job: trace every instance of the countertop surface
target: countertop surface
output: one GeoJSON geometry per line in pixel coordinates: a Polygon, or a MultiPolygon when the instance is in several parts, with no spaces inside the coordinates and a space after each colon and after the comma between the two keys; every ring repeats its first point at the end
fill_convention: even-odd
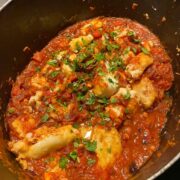
{"type": "MultiPolygon", "coordinates": [[[[164,173],[160,176],[156,179],[158,180],[166,180],[171,179],[175,180],[180,179],[180,160],[178,161],[164,173]]],[[[1,7],[10,0],[0,0],[0,7],[1,7]]]]}

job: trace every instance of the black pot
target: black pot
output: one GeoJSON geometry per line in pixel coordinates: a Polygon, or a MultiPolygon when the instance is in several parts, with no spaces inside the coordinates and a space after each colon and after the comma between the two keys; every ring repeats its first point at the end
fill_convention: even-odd
{"type": "Polygon", "coordinates": [[[135,2],[132,0],[63,0],[17,0],[15,1],[10,1],[6,7],[0,11],[0,101],[1,109],[0,115],[1,117],[0,122],[2,130],[0,134],[0,144],[1,154],[3,161],[6,166],[0,165],[0,179],[7,179],[5,180],[17,179],[17,175],[20,171],[20,168],[15,161],[13,155],[7,151],[6,144],[8,137],[5,131],[3,120],[3,116],[10,96],[11,84],[11,79],[15,79],[18,73],[22,71],[28,63],[33,53],[45,46],[48,41],[56,35],[59,31],[72,24],[79,21],[97,16],[104,16],[127,17],[147,26],[150,30],[156,34],[164,45],[172,60],[175,78],[174,85],[170,93],[173,97],[173,106],[169,115],[166,127],[162,134],[162,141],[158,153],[155,153],[153,156],[138,173],[135,177],[137,179],[153,179],[163,172],[177,160],[180,156],[180,133],[178,126],[180,122],[179,118],[180,110],[180,97],[179,93],[180,89],[180,62],[180,51],[178,54],[178,45],[180,38],[180,0],[165,0],[161,1],[153,0],[136,0],[135,2]],[[134,11],[132,6],[133,2],[139,4],[134,11]],[[22,52],[25,46],[30,47],[30,51],[22,52]],[[8,170],[7,166],[13,170],[17,171],[17,173],[13,174],[8,170]],[[173,141],[172,146],[167,146],[169,141],[173,141]]]}

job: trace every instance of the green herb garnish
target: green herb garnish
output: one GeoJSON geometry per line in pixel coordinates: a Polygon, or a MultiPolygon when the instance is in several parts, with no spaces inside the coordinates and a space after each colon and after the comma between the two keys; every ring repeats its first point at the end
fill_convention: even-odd
{"type": "Polygon", "coordinates": [[[94,55],[96,56],[94,57],[97,61],[101,61],[101,60],[105,59],[105,55],[103,53],[99,53],[94,55]]]}
{"type": "Polygon", "coordinates": [[[87,150],[91,152],[95,152],[95,151],[97,147],[97,142],[95,141],[90,141],[85,139],[84,138],[83,143],[85,146],[86,150],[87,150]]]}
{"type": "Polygon", "coordinates": [[[40,70],[40,67],[36,67],[35,70],[36,72],[40,72],[41,68],[40,70]]]}
{"type": "Polygon", "coordinates": [[[43,122],[47,122],[49,118],[49,115],[47,113],[45,114],[41,117],[41,121],[43,122]]]}
{"type": "Polygon", "coordinates": [[[54,71],[50,73],[50,77],[53,78],[57,77],[60,73],[60,71],[54,71]]]}
{"type": "Polygon", "coordinates": [[[78,148],[80,143],[80,139],[75,139],[73,143],[73,146],[76,148],[78,148]]]}
{"type": "Polygon", "coordinates": [[[113,84],[116,83],[110,78],[108,78],[108,81],[113,84]]]}
{"type": "Polygon", "coordinates": [[[57,64],[57,60],[51,60],[47,62],[47,64],[53,66],[53,67],[57,66],[58,62],[57,64]]]}
{"type": "Polygon", "coordinates": [[[56,100],[58,104],[62,106],[67,107],[67,103],[62,101],[63,100],[58,99],[56,100]]]}
{"type": "Polygon", "coordinates": [[[113,31],[114,32],[110,32],[110,36],[113,38],[115,38],[118,34],[117,33],[113,31]]]}
{"type": "Polygon", "coordinates": [[[95,103],[95,96],[92,92],[89,96],[88,100],[86,102],[87,105],[91,105],[95,103]]]}
{"type": "Polygon", "coordinates": [[[9,114],[13,114],[15,111],[15,109],[13,108],[9,108],[8,111],[9,114]]]}
{"type": "Polygon", "coordinates": [[[67,157],[62,157],[59,161],[59,167],[63,169],[65,169],[66,168],[69,161],[67,157]]]}
{"type": "Polygon", "coordinates": [[[75,122],[75,124],[74,122],[72,126],[74,127],[72,128],[78,129],[80,127],[79,123],[75,122]]]}
{"type": "Polygon", "coordinates": [[[110,99],[111,104],[112,103],[116,103],[118,101],[117,98],[113,97],[110,99]]]}
{"type": "Polygon", "coordinates": [[[90,166],[94,165],[96,162],[96,160],[94,159],[89,159],[91,158],[87,159],[87,164],[90,166]]]}
{"type": "Polygon", "coordinates": [[[129,100],[131,98],[131,94],[130,93],[128,89],[125,95],[123,95],[123,97],[125,100],[129,100]]]}
{"type": "Polygon", "coordinates": [[[124,49],[123,54],[128,54],[130,50],[130,47],[128,47],[124,49]]]}
{"type": "Polygon", "coordinates": [[[108,100],[105,96],[104,98],[98,99],[97,101],[102,104],[108,104],[108,100]]]}
{"type": "Polygon", "coordinates": [[[69,155],[69,157],[75,161],[77,160],[78,155],[76,151],[72,151],[69,155]]]}
{"type": "Polygon", "coordinates": [[[144,47],[142,47],[141,50],[143,53],[149,55],[150,54],[148,50],[144,47]]]}

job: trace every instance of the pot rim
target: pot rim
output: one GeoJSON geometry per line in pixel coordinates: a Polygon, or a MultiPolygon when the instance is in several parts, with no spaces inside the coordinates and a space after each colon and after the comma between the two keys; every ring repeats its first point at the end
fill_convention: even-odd
{"type": "MultiPolygon", "coordinates": [[[[177,153],[173,159],[172,159],[165,165],[159,170],[152,175],[149,175],[151,176],[146,179],[148,180],[153,180],[162,174],[170,167],[178,160],[180,159],[180,151],[178,154],[177,153]]],[[[6,0],[6,2],[1,5],[0,6],[0,13],[12,2],[14,1],[12,0],[6,0]]]]}

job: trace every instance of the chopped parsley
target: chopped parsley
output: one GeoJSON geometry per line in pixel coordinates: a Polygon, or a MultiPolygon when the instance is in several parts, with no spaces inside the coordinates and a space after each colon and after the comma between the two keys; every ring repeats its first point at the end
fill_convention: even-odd
{"type": "Polygon", "coordinates": [[[111,103],[116,103],[118,100],[114,97],[113,96],[110,100],[111,103]]]}
{"type": "Polygon", "coordinates": [[[80,143],[80,138],[79,140],[78,138],[74,140],[73,145],[75,148],[78,148],[80,143]]]}
{"type": "Polygon", "coordinates": [[[129,114],[130,112],[130,111],[127,107],[125,110],[125,114],[129,114]]]}
{"type": "Polygon", "coordinates": [[[50,103],[47,111],[49,112],[54,111],[56,111],[55,107],[51,104],[50,103]]]}
{"type": "Polygon", "coordinates": [[[109,121],[110,120],[109,115],[109,114],[102,112],[99,113],[99,114],[102,119],[106,121],[109,121]]]}
{"type": "Polygon", "coordinates": [[[135,32],[133,31],[128,31],[127,35],[130,36],[135,36],[135,32]]]}
{"type": "Polygon", "coordinates": [[[96,99],[94,94],[92,93],[91,93],[87,101],[86,102],[87,105],[91,105],[94,104],[96,99]]]}
{"type": "Polygon", "coordinates": [[[109,70],[111,72],[113,72],[119,69],[119,68],[124,69],[125,69],[125,66],[123,61],[121,57],[115,57],[110,61],[109,70]]]}
{"type": "Polygon", "coordinates": [[[57,57],[60,52],[61,51],[56,51],[51,54],[52,58],[57,58],[57,57]]]}
{"type": "Polygon", "coordinates": [[[96,45],[96,44],[97,43],[93,42],[87,46],[87,52],[91,54],[94,53],[94,49],[96,45]]]}
{"type": "Polygon", "coordinates": [[[94,165],[96,162],[96,160],[94,159],[88,158],[87,160],[87,164],[90,166],[94,165]]]}
{"type": "Polygon", "coordinates": [[[41,68],[40,70],[40,67],[36,67],[35,70],[36,72],[40,72],[41,68]]]}
{"type": "Polygon", "coordinates": [[[128,54],[131,48],[128,46],[128,47],[124,49],[123,54],[128,54]]]}
{"type": "Polygon", "coordinates": [[[86,40],[83,38],[81,38],[81,40],[84,46],[86,46],[88,44],[86,40]]]}
{"type": "Polygon", "coordinates": [[[77,100],[79,101],[83,101],[85,96],[84,97],[84,93],[83,95],[80,91],[78,94],[77,92],[77,100]]]}
{"type": "Polygon", "coordinates": [[[114,38],[118,35],[117,32],[113,31],[114,32],[110,32],[110,36],[113,38],[114,38]]]}
{"type": "Polygon", "coordinates": [[[86,59],[88,56],[86,53],[82,53],[78,54],[78,58],[77,56],[78,60],[82,61],[86,59]]]}
{"type": "Polygon", "coordinates": [[[58,65],[57,60],[51,60],[47,62],[47,64],[53,66],[54,67],[58,65]]]}
{"type": "Polygon", "coordinates": [[[143,53],[149,55],[150,54],[148,50],[144,47],[142,47],[141,50],[143,53]]]}
{"type": "Polygon", "coordinates": [[[107,121],[103,120],[101,120],[99,124],[103,126],[107,124],[107,121]]]}
{"type": "Polygon", "coordinates": [[[60,71],[54,71],[50,73],[50,77],[53,78],[57,77],[60,73],[60,71]]]}
{"type": "Polygon", "coordinates": [[[94,55],[96,56],[94,57],[97,61],[101,61],[101,60],[105,59],[105,55],[103,53],[99,53],[94,55]]]}
{"type": "Polygon", "coordinates": [[[58,99],[56,100],[58,104],[62,106],[67,107],[67,103],[62,101],[63,100],[58,99]]]}
{"type": "Polygon", "coordinates": [[[132,51],[134,52],[135,55],[137,53],[137,49],[134,47],[132,47],[132,51]]]}
{"type": "Polygon", "coordinates": [[[79,52],[81,49],[81,47],[79,43],[77,41],[75,45],[76,47],[76,48],[75,52],[79,52]]]}
{"type": "Polygon", "coordinates": [[[54,157],[50,157],[45,160],[46,163],[50,163],[54,161],[56,159],[54,157]]]}
{"type": "Polygon", "coordinates": [[[131,97],[131,95],[128,89],[126,93],[126,94],[123,95],[123,97],[125,100],[129,100],[131,97]]]}
{"type": "Polygon", "coordinates": [[[86,67],[95,63],[96,61],[94,59],[90,59],[92,60],[88,60],[85,64],[85,68],[86,67]]]}
{"type": "Polygon", "coordinates": [[[95,141],[91,141],[84,139],[83,142],[84,146],[85,144],[85,149],[91,152],[95,152],[95,151],[97,147],[97,142],[95,141]]]}
{"type": "Polygon", "coordinates": [[[47,122],[49,118],[49,116],[46,112],[41,118],[42,123],[43,122],[47,122]]]}
{"type": "Polygon", "coordinates": [[[75,122],[75,124],[74,122],[72,126],[74,127],[72,128],[78,129],[80,127],[79,123],[75,122]]]}
{"type": "Polygon", "coordinates": [[[102,98],[97,100],[99,103],[104,104],[108,104],[108,99],[105,97],[102,98]]]}
{"type": "Polygon", "coordinates": [[[59,161],[59,166],[61,169],[65,169],[66,168],[69,161],[67,157],[62,157],[59,161]]]}
{"type": "Polygon", "coordinates": [[[77,59],[76,58],[73,62],[73,64],[71,64],[71,69],[72,67],[73,71],[79,71],[80,69],[80,65],[77,59]]]}
{"type": "Polygon", "coordinates": [[[108,78],[108,81],[113,84],[116,83],[110,78],[108,78]]]}
{"type": "Polygon", "coordinates": [[[106,74],[102,71],[102,68],[99,68],[97,69],[98,75],[103,76],[106,74]]]}
{"type": "Polygon", "coordinates": [[[121,47],[119,45],[113,44],[108,43],[107,45],[107,49],[108,51],[112,51],[114,49],[119,49],[121,47]]]}
{"type": "Polygon", "coordinates": [[[138,43],[137,44],[141,42],[141,41],[142,40],[133,38],[134,43],[138,43]]]}
{"type": "Polygon", "coordinates": [[[69,155],[69,156],[72,160],[76,161],[78,157],[78,155],[76,151],[72,151],[69,155]]]}
{"type": "Polygon", "coordinates": [[[15,111],[15,109],[13,108],[9,108],[8,111],[9,114],[13,114],[15,111]]]}

